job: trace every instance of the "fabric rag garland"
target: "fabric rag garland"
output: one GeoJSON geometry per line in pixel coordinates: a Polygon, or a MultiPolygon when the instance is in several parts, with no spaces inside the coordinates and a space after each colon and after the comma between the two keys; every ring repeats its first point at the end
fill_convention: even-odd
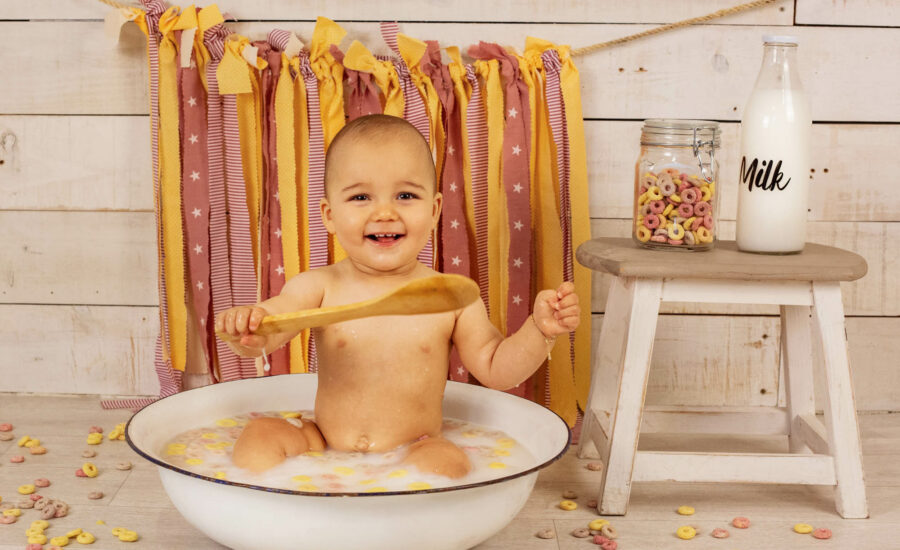
{"type": "MultiPolygon", "coordinates": [[[[328,145],[347,120],[374,112],[407,118],[423,135],[433,151],[445,207],[437,231],[418,259],[440,271],[470,276],[478,282],[491,320],[503,334],[512,334],[526,321],[536,292],[572,279],[582,300],[590,300],[590,272],[574,262],[574,247],[590,237],[585,150],[579,78],[568,47],[529,37],[523,54],[484,41],[468,49],[472,62],[464,64],[459,47],[446,47],[447,64],[437,43],[400,35],[396,23],[381,23],[382,36],[395,56],[376,56],[356,40],[343,52],[338,46],[347,33],[333,21],[320,17],[307,47],[289,31],[273,30],[265,40],[255,42],[229,31],[218,8],[167,8],[161,0],[142,0],[144,10],[130,8],[124,18],[135,21],[147,36],[150,79],[150,114],[154,191],[159,256],[160,332],[154,359],[163,397],[181,390],[184,370],[209,372],[216,382],[284,373],[316,372],[316,353],[308,329],[270,357],[271,370],[263,370],[261,361],[236,357],[213,333],[213,318],[228,307],[257,302],[278,294],[286,281],[298,273],[341,260],[346,255],[321,225],[317,209],[324,192],[324,158],[328,145]],[[188,357],[203,357],[202,369],[191,363],[188,357]]],[[[559,338],[549,360],[535,375],[509,392],[546,404],[573,426],[586,403],[590,374],[590,307],[584,307],[580,327],[569,339],[559,338]]],[[[455,350],[451,355],[449,379],[471,381],[455,350]]],[[[141,406],[152,400],[121,400],[103,406],[141,406]]]]}

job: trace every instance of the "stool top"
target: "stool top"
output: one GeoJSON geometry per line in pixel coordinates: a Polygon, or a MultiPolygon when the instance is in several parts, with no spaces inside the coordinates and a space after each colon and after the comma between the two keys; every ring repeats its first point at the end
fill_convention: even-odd
{"type": "Polygon", "coordinates": [[[664,250],[651,250],[640,247],[630,238],[596,238],[585,242],[578,247],[576,257],[579,263],[593,270],[606,272],[616,276],[655,278],[720,279],[745,280],[834,281],[851,281],[861,278],[868,271],[865,259],[857,254],[839,248],[810,243],[806,243],[803,253],[787,255],[771,255],[740,252],[737,248],[735,241],[718,241],[712,250],[704,251],[664,250]]]}

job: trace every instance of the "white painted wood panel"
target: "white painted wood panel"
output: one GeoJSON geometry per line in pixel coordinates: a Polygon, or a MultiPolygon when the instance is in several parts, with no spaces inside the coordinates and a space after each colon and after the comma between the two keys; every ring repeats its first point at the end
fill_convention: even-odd
{"type": "Polygon", "coordinates": [[[0,167],[0,210],[104,210],[153,211],[152,171],[150,153],[149,116],[0,116],[0,134],[10,132],[15,136],[16,146],[0,167]]]}
{"type": "MultiPolygon", "coordinates": [[[[0,211],[0,233],[16,244],[0,249],[0,303],[157,305],[155,234],[153,213],[147,212],[0,211]]],[[[865,257],[869,265],[869,273],[860,280],[842,285],[847,315],[900,315],[900,262],[893,243],[900,242],[900,224],[810,222],[811,240],[856,251],[865,257]]],[[[777,314],[778,308],[771,306],[704,304],[675,302],[664,304],[662,312],[691,313],[777,314]]],[[[628,236],[630,228],[629,220],[592,220],[592,231],[594,236],[628,236]]],[[[610,276],[597,273],[593,276],[592,311],[603,312],[610,276]]],[[[722,222],[722,233],[725,238],[733,237],[734,222],[722,222]]],[[[702,260],[702,252],[684,258],[702,260]]]]}
{"type": "Polygon", "coordinates": [[[156,237],[154,214],[147,212],[74,212],[0,211],[0,232],[4,243],[0,251],[0,303],[37,304],[135,305],[158,305],[156,237]]]}
{"type": "MultiPolygon", "coordinates": [[[[152,210],[152,186],[150,182],[149,119],[145,116],[0,116],[0,133],[10,130],[17,138],[17,166],[11,161],[0,165],[0,209],[51,210],[152,210]]],[[[820,221],[900,221],[900,194],[885,184],[884,173],[895,169],[900,173],[900,160],[895,160],[894,150],[900,139],[900,125],[880,125],[815,124],[813,128],[812,153],[814,164],[808,219],[820,221]]],[[[586,120],[585,125],[592,216],[598,218],[624,218],[631,217],[634,163],[638,152],[641,122],[586,120]]],[[[725,123],[723,129],[720,177],[721,185],[720,219],[734,220],[737,197],[736,179],[739,163],[739,123],[725,123]]]]}
{"type": "MultiPolygon", "coordinates": [[[[699,16],[736,5],[735,0],[643,0],[639,3],[604,0],[569,2],[549,2],[538,0],[503,0],[487,3],[477,0],[460,0],[452,3],[439,0],[377,0],[362,2],[319,0],[225,0],[217,3],[223,12],[227,12],[239,20],[303,20],[314,21],[317,16],[325,16],[335,20],[459,21],[464,22],[513,22],[517,21],[540,22],[647,23],[667,23],[699,16]]],[[[110,9],[96,0],[43,0],[38,2],[5,2],[0,5],[0,19],[102,19],[110,9]]],[[[776,3],[721,19],[721,23],[736,24],[792,25],[793,4],[792,0],[781,0],[776,3]]]]}
{"type": "MultiPolygon", "coordinates": [[[[158,309],[147,307],[31,305],[0,305],[0,319],[8,320],[0,334],[0,372],[4,372],[0,387],[2,391],[65,393],[97,393],[127,395],[150,395],[158,393],[158,384],[153,367],[153,348],[158,330],[158,309]]],[[[775,317],[740,317],[661,315],[658,327],[646,401],[647,405],[719,406],[725,403],[738,406],[775,406],[777,397],[778,321],[775,317]]],[[[896,357],[900,355],[900,318],[847,318],[849,349],[857,405],[860,410],[896,410],[900,399],[900,369],[896,368],[896,357]]],[[[593,315],[593,342],[595,346],[603,315],[593,315]]],[[[822,410],[822,390],[817,388],[818,410],[822,410]]]]}
{"type": "MultiPolygon", "coordinates": [[[[778,317],[756,316],[661,315],[659,319],[645,404],[656,406],[776,406],[778,393],[780,349],[780,329],[778,317]]],[[[897,367],[896,357],[900,356],[900,318],[870,318],[850,317],[846,319],[849,352],[857,409],[871,411],[897,410],[900,399],[900,371],[897,367]]],[[[813,342],[816,379],[816,409],[822,411],[824,391],[819,344],[814,338],[813,342]]],[[[595,313],[592,317],[592,349],[596,348],[603,316],[595,313]]]]}
{"type": "Polygon", "coordinates": [[[4,319],[4,328],[0,332],[0,390],[18,392],[108,394],[117,395],[159,395],[159,385],[153,365],[154,346],[158,331],[158,307],[144,307],[0,305],[0,319],[4,319]]]}
{"type": "Polygon", "coordinates": [[[870,26],[881,27],[885,26],[900,27],[900,4],[895,0],[800,0],[796,5],[796,23],[804,25],[837,25],[870,26]]]}
{"type": "MultiPolygon", "coordinates": [[[[856,222],[808,222],[807,229],[809,241],[842,248],[856,252],[865,258],[868,264],[868,273],[859,280],[842,284],[845,313],[849,315],[900,315],[900,257],[897,253],[900,247],[900,223],[856,222]]],[[[662,311],[668,313],[762,314],[778,315],[778,307],[768,306],[672,302],[663,304],[662,311]]],[[[592,219],[592,236],[597,237],[630,237],[631,220],[592,219]]],[[[611,276],[596,272],[593,277],[592,311],[603,311],[611,276]]],[[[735,224],[731,220],[719,223],[721,239],[734,239],[735,224]]],[[[687,261],[702,261],[702,252],[684,252],[681,256],[687,261]]]]}
{"type": "MultiPolygon", "coordinates": [[[[762,53],[761,34],[785,32],[783,27],[727,25],[708,25],[666,33],[585,56],[577,61],[582,78],[585,118],[640,119],[656,117],[709,118],[720,120],[739,120],[759,67],[762,53]]],[[[16,87],[0,96],[0,112],[14,114],[142,114],[147,112],[143,39],[134,25],[127,26],[120,46],[110,47],[102,34],[102,22],[66,22],[62,31],[58,22],[1,22],[0,27],[0,74],[16,74],[16,87]],[[46,63],[26,62],[20,44],[31,44],[30,54],[46,63]]],[[[799,61],[803,84],[811,92],[812,115],[817,121],[900,122],[900,94],[896,94],[896,76],[900,70],[900,43],[895,29],[791,27],[800,40],[799,61]]],[[[652,28],[646,25],[534,24],[502,24],[404,23],[401,31],[416,37],[464,47],[487,38],[522,48],[527,34],[578,47],[652,28]]],[[[266,21],[234,24],[233,29],[254,39],[261,39],[274,27],[292,30],[308,42],[313,23],[275,23],[266,21]]],[[[377,23],[346,23],[347,41],[357,38],[377,53],[386,53],[377,23]]]]}

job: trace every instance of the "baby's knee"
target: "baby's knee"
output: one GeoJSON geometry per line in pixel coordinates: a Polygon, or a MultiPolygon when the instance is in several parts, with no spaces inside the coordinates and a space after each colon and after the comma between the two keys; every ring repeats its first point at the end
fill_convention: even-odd
{"type": "Polygon", "coordinates": [[[463,477],[469,473],[472,468],[470,460],[464,451],[446,439],[440,438],[429,438],[413,444],[410,449],[410,453],[405,462],[413,465],[423,472],[436,474],[455,479],[463,477]]]}
{"type": "Polygon", "coordinates": [[[305,422],[299,427],[281,418],[266,417],[253,419],[247,424],[236,442],[233,450],[232,459],[236,466],[255,471],[262,471],[280,464],[285,458],[298,455],[309,450],[324,450],[324,441],[312,422],[305,422]]]}

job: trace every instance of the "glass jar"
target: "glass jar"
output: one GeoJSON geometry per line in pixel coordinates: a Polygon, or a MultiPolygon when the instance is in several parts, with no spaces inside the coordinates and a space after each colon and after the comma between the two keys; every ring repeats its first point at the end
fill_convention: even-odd
{"type": "Polygon", "coordinates": [[[720,145],[719,125],[716,121],[664,119],[647,119],[642,129],[640,154],[635,170],[633,226],[632,237],[642,247],[658,249],[705,250],[713,248],[717,237],[716,216],[718,212],[719,194],[717,189],[718,165],[715,154],[720,145]]]}

